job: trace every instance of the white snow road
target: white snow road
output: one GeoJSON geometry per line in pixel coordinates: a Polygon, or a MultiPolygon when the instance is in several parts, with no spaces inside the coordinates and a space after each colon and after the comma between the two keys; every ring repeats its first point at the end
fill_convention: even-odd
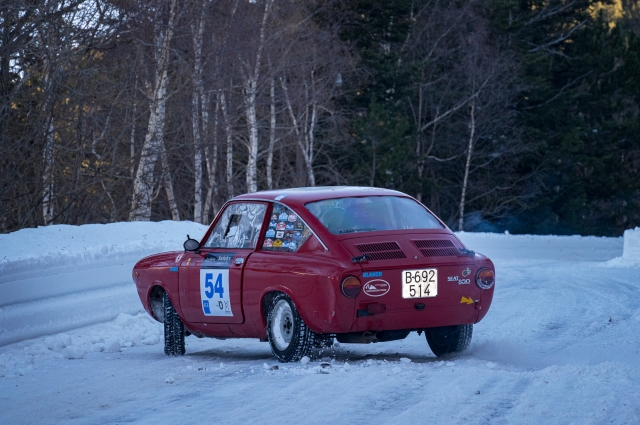
{"type": "MultiPolygon", "coordinates": [[[[443,359],[434,358],[423,336],[413,333],[404,341],[364,345],[339,345],[307,362],[283,365],[274,360],[267,344],[252,340],[224,340],[187,338],[187,356],[170,359],[163,354],[161,327],[144,313],[121,314],[114,320],[24,340],[0,347],[0,424],[192,423],[251,424],[371,424],[431,423],[444,424],[640,424],[640,284],[638,261],[611,259],[622,256],[622,238],[587,238],[571,237],[488,235],[464,233],[459,235],[470,248],[491,255],[497,267],[496,297],[486,318],[474,328],[473,343],[463,354],[443,359]]],[[[135,237],[131,224],[120,223],[111,228],[124,240],[135,237]]],[[[39,301],[22,301],[22,305],[48,305],[48,297],[39,301]]],[[[0,259],[8,250],[0,238],[0,259]]],[[[78,317],[88,310],[86,306],[76,309],[78,317]]],[[[3,305],[3,311],[10,311],[11,305],[3,305]]]]}

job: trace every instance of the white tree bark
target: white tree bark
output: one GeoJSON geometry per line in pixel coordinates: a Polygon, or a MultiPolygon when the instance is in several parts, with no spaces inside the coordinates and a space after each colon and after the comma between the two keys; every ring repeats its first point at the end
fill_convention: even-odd
{"type": "Polygon", "coordinates": [[[248,72],[250,68],[247,63],[244,79],[245,111],[249,135],[248,150],[248,156],[246,172],[246,183],[248,192],[254,192],[258,190],[257,185],[257,160],[259,147],[258,132],[258,125],[256,109],[256,102],[258,81],[260,73],[260,66],[265,43],[265,39],[266,25],[272,4],[274,0],[266,0],[260,31],[259,41],[256,52],[255,62],[252,71],[248,72]]]}
{"type": "Polygon", "coordinates": [[[161,151],[161,158],[162,170],[163,182],[172,217],[173,221],[180,221],[180,216],[176,201],[172,183],[172,179],[168,161],[168,157],[166,151],[164,143],[161,143],[160,147],[161,151]]]}
{"type": "MultiPolygon", "coordinates": [[[[132,205],[130,216],[130,221],[149,221],[151,216],[151,201],[154,179],[154,170],[159,154],[164,151],[164,143],[163,138],[166,107],[166,95],[168,79],[169,46],[174,30],[176,10],[176,0],[171,0],[168,23],[165,29],[160,28],[162,21],[160,13],[157,13],[156,20],[155,58],[156,62],[155,79],[150,97],[151,107],[147,132],[141,153],[140,161],[134,181],[132,205]]],[[[168,168],[165,172],[165,188],[167,188],[166,180],[168,168]]],[[[169,204],[173,214],[174,205],[169,204]]]]}
{"type": "Polygon", "coordinates": [[[44,225],[47,226],[53,223],[54,213],[53,197],[54,195],[54,178],[53,174],[54,158],[54,121],[53,117],[50,117],[45,136],[45,146],[43,152],[44,165],[43,182],[44,187],[43,194],[43,213],[44,225]]]}
{"type": "MultiPolygon", "coordinates": [[[[53,113],[54,101],[53,97],[55,72],[54,67],[54,62],[50,57],[46,51],[43,58],[45,69],[44,85],[45,89],[45,101],[43,105],[43,112],[46,117],[44,125],[44,139],[43,158],[44,164],[42,202],[43,224],[47,226],[53,223],[54,213],[54,206],[53,202],[54,196],[54,155],[55,133],[54,118],[53,113]]],[[[47,45],[45,38],[41,33],[40,35],[42,45],[47,45]]]]}
{"type": "Polygon", "coordinates": [[[225,128],[226,142],[226,182],[227,196],[230,200],[234,195],[233,176],[233,144],[231,124],[224,92],[220,92],[220,104],[222,111],[225,128]]]}
{"type": "MultiPolygon", "coordinates": [[[[220,99],[219,94],[216,99],[216,106],[214,112],[214,119],[213,128],[211,132],[212,136],[212,154],[210,155],[209,145],[205,144],[205,157],[207,162],[208,182],[208,187],[203,215],[204,224],[209,223],[209,213],[212,209],[214,218],[217,211],[216,210],[215,199],[218,199],[218,186],[216,180],[218,157],[218,122],[220,99]]],[[[206,97],[203,103],[202,114],[203,134],[209,134],[209,116],[208,112],[209,96],[206,97]]]]}
{"type": "Polygon", "coordinates": [[[131,121],[130,144],[130,173],[133,178],[135,171],[135,149],[136,127],[137,105],[135,98],[135,93],[137,93],[137,79],[134,88],[134,97],[132,109],[131,121]]]}
{"type": "Polygon", "coordinates": [[[269,142],[267,158],[267,186],[269,190],[273,189],[273,156],[274,148],[276,140],[276,115],[275,92],[275,82],[273,76],[270,80],[270,127],[269,142]]]}
{"type": "Polygon", "coordinates": [[[459,210],[459,217],[458,230],[463,231],[464,217],[465,199],[468,181],[470,165],[472,156],[475,133],[475,97],[471,99],[470,108],[470,123],[469,121],[470,135],[468,145],[465,169],[459,210]]]}
{"type": "Polygon", "coordinates": [[[203,174],[202,165],[202,152],[200,126],[200,108],[204,109],[202,103],[204,91],[202,77],[202,52],[204,25],[205,20],[204,15],[206,0],[204,0],[202,6],[200,19],[196,27],[194,25],[194,38],[193,36],[194,52],[193,90],[192,99],[192,125],[194,148],[194,171],[195,175],[194,184],[194,222],[203,223],[203,219],[202,214],[203,210],[202,187],[203,174]]]}
{"type": "Polygon", "coordinates": [[[257,192],[257,160],[259,144],[258,143],[258,128],[256,108],[256,94],[257,83],[255,79],[252,78],[245,80],[245,109],[249,136],[248,151],[248,156],[246,172],[246,178],[247,192],[257,192]]]}

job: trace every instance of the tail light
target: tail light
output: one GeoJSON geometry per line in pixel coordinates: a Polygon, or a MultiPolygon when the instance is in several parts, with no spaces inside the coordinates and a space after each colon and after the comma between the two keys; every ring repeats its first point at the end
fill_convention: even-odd
{"type": "Polygon", "coordinates": [[[489,289],[494,286],[495,280],[495,274],[493,270],[487,268],[483,268],[477,271],[476,278],[476,285],[482,289],[489,289]]]}
{"type": "Polygon", "coordinates": [[[356,297],[361,291],[361,283],[355,276],[350,276],[345,278],[342,282],[341,289],[342,293],[347,297],[352,298],[356,297]]]}

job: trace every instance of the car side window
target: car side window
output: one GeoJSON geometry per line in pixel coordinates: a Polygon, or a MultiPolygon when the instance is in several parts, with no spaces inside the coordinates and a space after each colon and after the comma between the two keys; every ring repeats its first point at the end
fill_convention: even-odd
{"type": "Polygon", "coordinates": [[[267,204],[249,203],[233,203],[226,207],[204,246],[206,248],[247,248],[251,249],[255,248],[258,240],[266,209],[267,204]]]}
{"type": "Polygon", "coordinates": [[[302,244],[313,234],[308,227],[298,216],[294,211],[289,208],[279,204],[275,204],[266,231],[262,249],[268,251],[293,252],[297,251],[302,244]]]}

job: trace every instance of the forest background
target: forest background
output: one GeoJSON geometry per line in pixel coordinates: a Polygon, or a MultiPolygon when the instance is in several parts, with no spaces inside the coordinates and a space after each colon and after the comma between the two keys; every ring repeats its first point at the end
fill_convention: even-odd
{"type": "Polygon", "coordinates": [[[100,223],[131,220],[192,220],[206,224],[229,197],[249,191],[315,185],[362,185],[402,190],[422,201],[453,229],[522,233],[586,234],[620,236],[625,229],[640,225],[640,2],[636,0],[376,0],[4,0],[0,5],[0,233],[38,225],[100,223]]]}

